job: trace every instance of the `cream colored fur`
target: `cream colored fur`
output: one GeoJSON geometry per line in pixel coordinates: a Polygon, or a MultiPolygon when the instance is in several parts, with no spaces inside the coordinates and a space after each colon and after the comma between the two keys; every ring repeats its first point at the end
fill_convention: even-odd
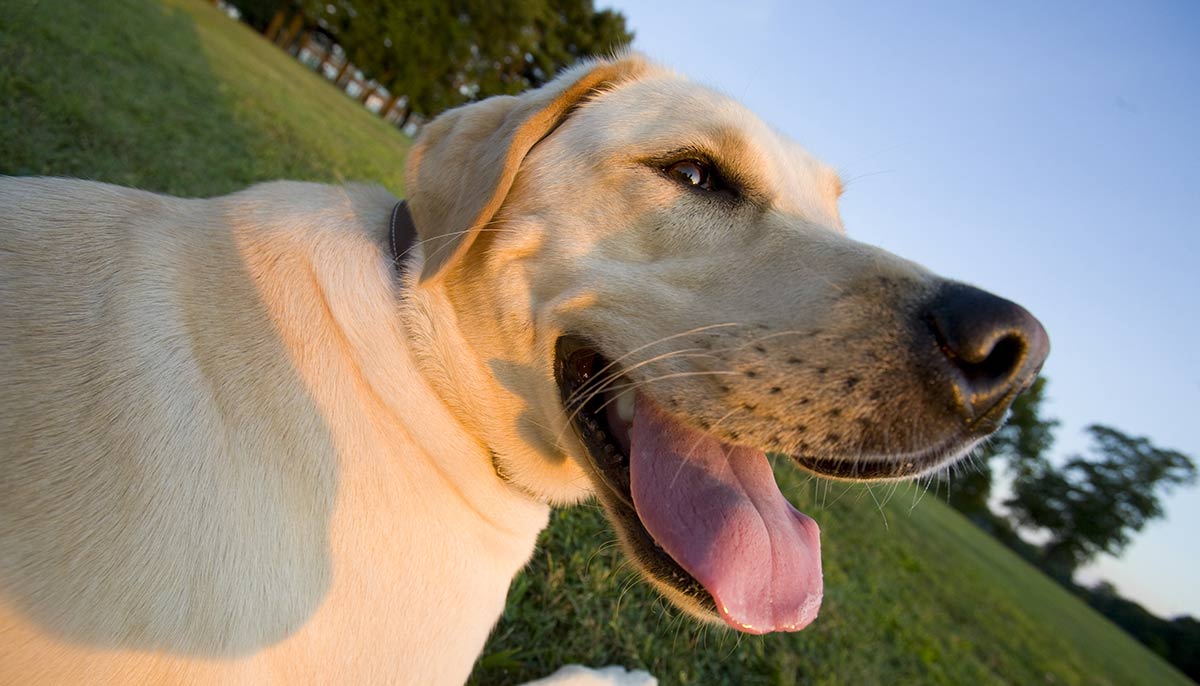
{"type": "Polygon", "coordinates": [[[920,268],[840,235],[837,176],[738,105],[634,56],[577,67],[543,90],[457,109],[432,123],[414,148],[408,170],[409,198],[422,236],[403,281],[395,276],[384,231],[395,198],[377,187],[269,183],[217,199],[185,200],[83,181],[5,178],[0,188],[0,683],[461,683],[502,609],[509,581],[528,559],[552,504],[572,503],[592,493],[582,446],[571,430],[553,376],[554,343],[561,334],[582,329],[625,351],[662,339],[709,351],[720,363],[681,357],[645,360],[632,375],[672,409],[768,448],[786,449],[803,440],[794,425],[841,402],[850,416],[865,404],[846,394],[797,403],[818,373],[787,366],[789,334],[840,331],[839,346],[808,353],[818,359],[887,348],[890,315],[873,283],[889,278],[919,293],[926,277],[920,268]],[[754,193],[757,210],[705,205],[654,166],[652,158],[683,148],[710,151],[754,193]]]}

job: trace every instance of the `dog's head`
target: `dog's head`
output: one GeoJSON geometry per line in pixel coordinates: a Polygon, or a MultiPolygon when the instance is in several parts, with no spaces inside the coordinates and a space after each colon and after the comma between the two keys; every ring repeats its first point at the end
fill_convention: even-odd
{"type": "Polygon", "coordinates": [[[791,455],[799,466],[823,476],[855,480],[912,478],[957,459],[998,426],[1014,396],[1032,382],[1048,352],[1048,338],[1036,319],[1017,305],[961,283],[949,282],[908,261],[845,237],[836,206],[842,185],[835,173],[731,100],[633,56],[583,65],[526,96],[489,99],[445,114],[428,126],[413,149],[408,174],[411,208],[422,239],[421,288],[437,290],[450,305],[473,358],[441,361],[472,426],[493,450],[498,472],[517,487],[558,503],[597,493],[628,552],[649,579],[685,610],[751,632],[801,629],[815,617],[822,592],[817,524],[790,506],[775,485],[765,451],[791,455]]]}

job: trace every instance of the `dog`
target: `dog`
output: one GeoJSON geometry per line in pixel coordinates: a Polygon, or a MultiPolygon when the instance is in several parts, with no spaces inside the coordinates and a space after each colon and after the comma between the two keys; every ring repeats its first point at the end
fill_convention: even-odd
{"type": "Polygon", "coordinates": [[[1050,349],[1045,329],[1020,306],[846,237],[837,211],[841,185],[836,173],[731,100],[632,53],[578,65],[537,91],[488,99],[447,112],[426,126],[408,155],[404,204],[380,187],[274,182],[215,199],[180,199],[75,179],[7,178],[0,187],[0,683],[462,683],[502,610],[509,582],[528,560],[551,507],[598,497],[628,555],[645,578],[687,614],[749,633],[800,630],[816,617],[823,592],[817,523],[788,504],[776,485],[765,452],[787,454],[801,469],[840,480],[904,479],[942,469],[999,426],[1013,397],[1033,381],[1050,349]]]}

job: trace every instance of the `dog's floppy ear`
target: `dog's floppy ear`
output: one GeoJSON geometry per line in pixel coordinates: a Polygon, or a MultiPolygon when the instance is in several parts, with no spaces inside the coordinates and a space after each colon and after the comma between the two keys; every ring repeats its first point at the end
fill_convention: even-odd
{"type": "Polygon", "coordinates": [[[593,62],[570,70],[542,88],[517,96],[497,96],[447,112],[426,125],[409,154],[405,172],[409,206],[423,246],[424,264],[420,279],[422,284],[445,273],[467,250],[500,207],[526,154],[566,119],[571,109],[598,91],[637,77],[647,67],[644,61],[633,55],[613,60],[593,62]]]}

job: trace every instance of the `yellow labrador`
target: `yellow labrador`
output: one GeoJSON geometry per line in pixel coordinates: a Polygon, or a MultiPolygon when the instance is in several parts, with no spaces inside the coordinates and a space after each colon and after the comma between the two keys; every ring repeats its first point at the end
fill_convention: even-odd
{"type": "Polygon", "coordinates": [[[78,180],[4,179],[0,192],[0,683],[458,683],[464,680],[553,506],[598,495],[628,553],[649,581],[687,612],[749,632],[799,630],[815,618],[823,594],[817,524],[791,507],[775,485],[764,451],[791,454],[805,470],[844,479],[912,478],[955,460],[999,424],[1013,396],[1033,379],[1049,349],[1042,326],[1018,306],[845,237],[838,217],[838,176],[736,103],[634,55],[578,66],[539,91],[482,101],[447,113],[427,126],[408,158],[406,207],[381,188],[270,182],[220,199],[179,199],[78,180]],[[393,211],[410,216],[420,240],[392,254],[393,211]]]}

